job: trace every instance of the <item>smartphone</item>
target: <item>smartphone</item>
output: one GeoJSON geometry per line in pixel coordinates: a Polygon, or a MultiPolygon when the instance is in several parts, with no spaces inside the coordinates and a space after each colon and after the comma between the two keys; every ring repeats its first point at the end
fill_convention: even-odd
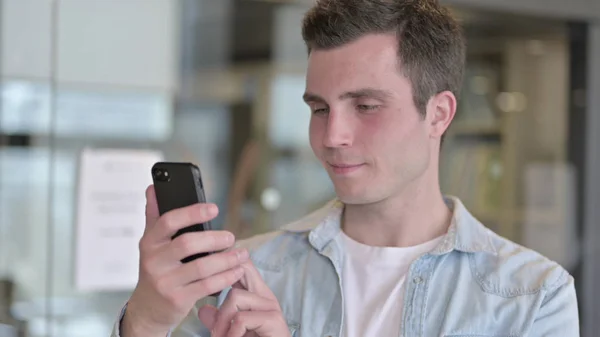
{"type": "MultiPolygon", "coordinates": [[[[154,164],[151,170],[159,212],[161,215],[172,210],[188,206],[199,203],[207,203],[200,170],[196,165],[191,163],[169,162],[159,162],[154,164]]],[[[211,229],[211,222],[207,222],[193,225],[179,230],[172,237],[172,239],[189,232],[205,231],[211,229]]],[[[200,253],[184,258],[181,262],[186,263],[205,256],[209,255],[209,253],[200,253]]]]}

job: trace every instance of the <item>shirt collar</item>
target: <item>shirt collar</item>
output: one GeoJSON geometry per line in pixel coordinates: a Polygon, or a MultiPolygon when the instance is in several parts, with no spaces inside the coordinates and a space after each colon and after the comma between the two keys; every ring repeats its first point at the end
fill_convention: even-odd
{"type": "Polygon", "coordinates": [[[487,228],[468,211],[459,198],[451,196],[445,197],[445,202],[452,211],[452,219],[447,234],[440,244],[431,253],[435,255],[442,255],[454,250],[470,253],[486,252],[496,256],[497,251],[493,244],[492,240],[493,232],[487,228]]]}
{"type": "MultiPolygon", "coordinates": [[[[497,252],[492,242],[492,238],[493,232],[480,223],[466,208],[462,203],[459,198],[451,196],[447,196],[444,201],[452,211],[452,217],[450,226],[447,233],[444,238],[440,243],[431,253],[435,255],[442,255],[450,252],[454,250],[470,253],[486,252],[496,256],[497,252]]],[[[340,231],[341,217],[344,205],[339,199],[334,199],[318,210],[301,219],[286,226],[282,229],[287,232],[308,233],[308,240],[314,248],[320,252],[334,239],[340,231]]]]}

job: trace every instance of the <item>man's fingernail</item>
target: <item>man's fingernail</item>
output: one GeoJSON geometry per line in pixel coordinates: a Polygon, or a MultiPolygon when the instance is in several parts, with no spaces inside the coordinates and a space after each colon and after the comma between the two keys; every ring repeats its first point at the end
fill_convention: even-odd
{"type": "Polygon", "coordinates": [[[216,215],[217,211],[217,209],[216,205],[212,204],[208,204],[206,210],[208,216],[212,216],[216,215]]]}
{"type": "Polygon", "coordinates": [[[248,259],[249,255],[248,251],[246,249],[242,249],[237,252],[237,254],[238,260],[244,262],[242,261],[246,261],[248,259]]]}
{"type": "Polygon", "coordinates": [[[225,239],[228,245],[229,244],[230,244],[234,242],[235,241],[235,237],[233,233],[229,232],[227,232],[226,235],[225,239]]]}

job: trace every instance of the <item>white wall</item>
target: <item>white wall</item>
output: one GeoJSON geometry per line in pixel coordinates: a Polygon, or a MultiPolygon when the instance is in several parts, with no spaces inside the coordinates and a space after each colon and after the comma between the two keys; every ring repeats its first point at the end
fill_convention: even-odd
{"type": "Polygon", "coordinates": [[[58,5],[56,78],[60,84],[88,84],[106,86],[140,87],[168,91],[172,90],[177,82],[178,57],[177,32],[178,1],[166,0],[54,0],[2,0],[2,35],[1,74],[5,77],[48,79],[51,74],[52,62],[52,42],[53,2],[58,5]]]}
{"type": "Polygon", "coordinates": [[[51,1],[23,0],[2,0],[0,4],[2,5],[0,23],[2,45],[0,47],[2,51],[0,55],[1,66],[0,70],[2,76],[20,76],[46,79],[50,76],[51,5],[51,1]]]}

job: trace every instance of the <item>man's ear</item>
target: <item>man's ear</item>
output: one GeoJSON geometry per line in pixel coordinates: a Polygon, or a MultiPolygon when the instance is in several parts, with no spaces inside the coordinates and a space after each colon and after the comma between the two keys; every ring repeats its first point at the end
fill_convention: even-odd
{"type": "Polygon", "coordinates": [[[448,91],[444,91],[432,97],[429,101],[427,107],[427,121],[430,127],[430,137],[435,138],[440,138],[445,133],[456,114],[457,102],[456,98],[452,92],[448,91]]]}

